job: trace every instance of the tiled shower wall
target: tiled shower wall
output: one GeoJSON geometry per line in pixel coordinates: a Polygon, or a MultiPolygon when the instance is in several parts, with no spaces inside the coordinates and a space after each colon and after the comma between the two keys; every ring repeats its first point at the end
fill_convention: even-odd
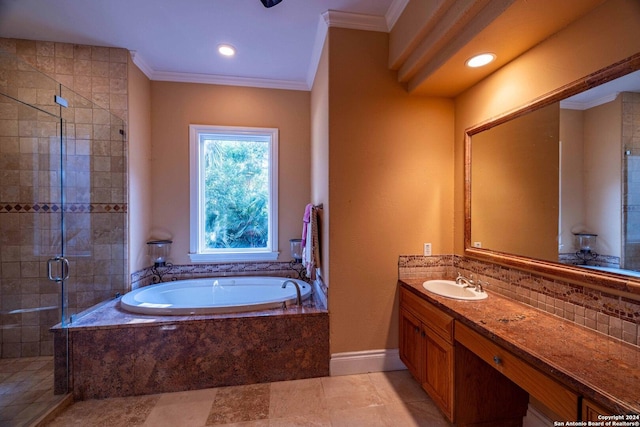
{"type": "Polygon", "coordinates": [[[127,117],[128,108],[127,71],[129,52],[125,49],[27,40],[0,38],[0,49],[17,57],[34,68],[106,110],[123,119],[127,117]]]}
{"type": "Polygon", "coordinates": [[[399,256],[399,278],[436,279],[454,279],[459,271],[463,275],[473,274],[473,276],[488,283],[487,289],[512,299],[539,309],[551,314],[632,344],[640,346],[640,302],[624,297],[611,294],[559,280],[553,280],[534,274],[494,264],[459,256],[448,255],[428,257],[418,256],[399,256]]]}
{"type": "Polygon", "coordinates": [[[59,253],[61,203],[59,181],[60,151],[57,139],[61,124],[57,116],[62,116],[65,141],[65,195],[64,218],[67,235],[65,254],[72,264],[71,280],[67,281],[69,313],[77,313],[124,290],[127,283],[126,218],[127,203],[126,184],[126,128],[123,118],[127,117],[127,71],[128,51],[121,49],[0,38],[0,91],[21,102],[4,98],[0,104],[0,239],[1,357],[24,357],[53,354],[53,338],[48,328],[60,322],[60,292],[60,286],[46,279],[46,259],[59,253]],[[61,109],[52,102],[55,93],[69,100],[69,108],[61,109]],[[52,115],[27,106],[32,105],[52,115]]]}
{"type": "Polygon", "coordinates": [[[640,93],[624,92],[622,96],[622,106],[623,110],[622,117],[623,122],[622,127],[623,148],[625,152],[625,161],[623,165],[623,173],[626,178],[624,185],[623,212],[625,216],[624,261],[624,269],[640,270],[640,93]]]}

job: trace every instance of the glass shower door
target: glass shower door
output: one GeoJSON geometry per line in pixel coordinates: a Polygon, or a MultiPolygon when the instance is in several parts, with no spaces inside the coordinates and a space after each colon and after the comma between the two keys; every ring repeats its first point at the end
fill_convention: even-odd
{"type": "Polygon", "coordinates": [[[629,270],[640,271],[640,155],[634,155],[630,149],[624,156],[625,161],[624,165],[623,198],[623,247],[622,268],[629,270]]]}
{"type": "MultiPolygon", "coordinates": [[[[54,101],[59,85],[35,71],[18,70],[25,87],[17,89],[1,87],[0,100],[0,373],[2,396],[0,400],[0,425],[26,425],[59,401],[67,390],[67,363],[61,363],[59,394],[54,394],[54,336],[49,329],[63,321],[65,290],[63,280],[57,282],[48,280],[50,259],[63,255],[62,220],[62,146],[64,123],[59,116],[59,107],[54,101]]],[[[62,349],[66,350],[66,330],[56,335],[62,349]]]]}
{"type": "Polygon", "coordinates": [[[60,400],[69,390],[68,326],[85,311],[127,290],[127,254],[126,134],[124,121],[92,101],[62,85],[13,55],[0,51],[0,425],[28,425],[31,420],[60,400]]]}

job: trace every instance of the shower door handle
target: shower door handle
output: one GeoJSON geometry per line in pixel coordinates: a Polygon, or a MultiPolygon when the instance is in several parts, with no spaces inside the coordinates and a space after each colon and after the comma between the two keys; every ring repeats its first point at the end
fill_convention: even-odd
{"type": "Polygon", "coordinates": [[[47,262],[47,269],[48,279],[57,283],[65,280],[69,278],[69,262],[67,258],[59,256],[59,257],[50,258],[47,262]],[[59,272],[62,274],[54,276],[53,273],[53,265],[55,264],[60,265],[59,272]]]}

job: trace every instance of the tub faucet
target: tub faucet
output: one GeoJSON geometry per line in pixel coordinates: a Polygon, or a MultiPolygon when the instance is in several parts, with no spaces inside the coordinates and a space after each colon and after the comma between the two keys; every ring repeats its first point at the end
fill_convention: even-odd
{"type": "Polygon", "coordinates": [[[289,279],[283,282],[282,286],[283,290],[288,285],[286,284],[291,283],[295,286],[297,295],[296,300],[298,306],[302,306],[302,304],[301,293],[299,284],[293,280],[289,279]]]}

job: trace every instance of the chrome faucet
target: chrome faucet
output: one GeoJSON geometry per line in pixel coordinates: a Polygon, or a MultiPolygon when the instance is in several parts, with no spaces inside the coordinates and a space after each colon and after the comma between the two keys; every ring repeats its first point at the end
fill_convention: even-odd
{"type": "Polygon", "coordinates": [[[302,306],[302,304],[301,293],[299,284],[293,280],[289,279],[284,281],[281,287],[284,289],[287,285],[287,283],[291,283],[295,286],[296,290],[297,297],[296,298],[296,302],[298,306],[302,306]]]}
{"type": "Polygon", "coordinates": [[[461,285],[459,284],[464,284],[464,287],[475,287],[475,284],[473,280],[473,275],[471,275],[467,278],[463,276],[458,272],[458,276],[455,280],[456,284],[461,285]]]}
{"type": "Polygon", "coordinates": [[[478,292],[484,292],[484,285],[487,283],[484,283],[480,280],[473,280],[473,275],[470,274],[469,278],[466,278],[459,273],[455,280],[456,284],[464,284],[464,288],[469,287],[473,289],[478,292]]]}

